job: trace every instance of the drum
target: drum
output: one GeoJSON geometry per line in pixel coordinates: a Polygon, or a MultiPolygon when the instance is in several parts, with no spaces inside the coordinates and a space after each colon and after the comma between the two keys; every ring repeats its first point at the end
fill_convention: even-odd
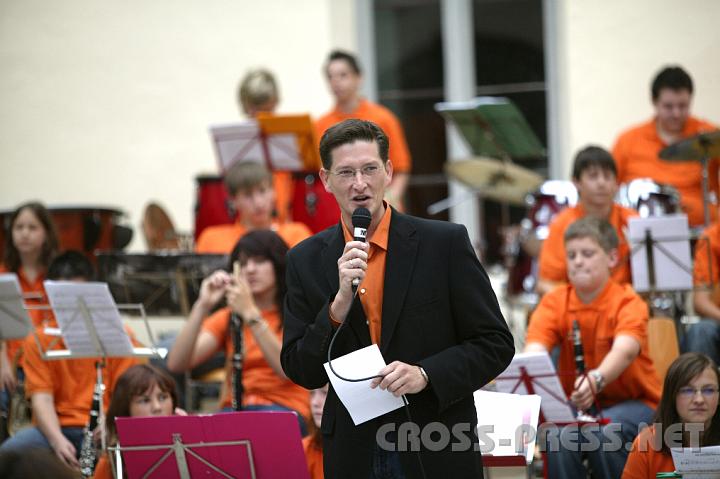
{"type": "Polygon", "coordinates": [[[550,180],[543,183],[538,190],[526,197],[527,215],[522,221],[519,235],[516,246],[509,249],[513,253],[509,262],[509,271],[507,291],[509,296],[525,293],[532,293],[535,289],[537,277],[537,260],[543,241],[547,238],[549,231],[549,226],[555,216],[566,207],[576,205],[578,198],[577,190],[571,181],[550,180]]]}
{"type": "Polygon", "coordinates": [[[617,200],[622,205],[636,210],[641,217],[664,216],[664,215],[676,213],[680,211],[680,196],[676,189],[669,185],[659,184],[649,178],[640,178],[630,181],[629,183],[621,185],[618,191],[617,200]]]}
{"type": "Polygon", "coordinates": [[[334,196],[326,191],[322,182],[317,174],[309,174],[302,173],[293,175],[294,181],[293,195],[291,212],[293,221],[305,223],[313,233],[319,232],[337,223],[340,218],[340,211],[334,196]]]}
{"type": "MultiPolygon", "coordinates": [[[[121,224],[124,214],[119,210],[113,208],[86,206],[64,206],[58,207],[48,206],[47,209],[57,229],[60,250],[77,250],[85,253],[94,260],[94,251],[98,249],[121,249],[128,245],[132,237],[132,229],[121,224]]],[[[13,210],[0,212],[3,227],[0,233],[0,257],[4,254],[5,235],[9,234],[10,220],[13,210]]]]}
{"type": "Polygon", "coordinates": [[[97,253],[99,279],[108,283],[112,294],[118,303],[142,303],[147,313],[155,315],[188,315],[192,305],[198,297],[202,280],[216,270],[227,268],[227,255],[218,255],[166,252],[155,254],[127,254],[121,252],[103,251],[97,253]]]}
{"type": "Polygon", "coordinates": [[[195,222],[194,237],[196,241],[204,229],[210,226],[233,223],[236,219],[236,215],[231,201],[224,184],[222,176],[214,175],[204,175],[196,177],[196,191],[195,222]]]}

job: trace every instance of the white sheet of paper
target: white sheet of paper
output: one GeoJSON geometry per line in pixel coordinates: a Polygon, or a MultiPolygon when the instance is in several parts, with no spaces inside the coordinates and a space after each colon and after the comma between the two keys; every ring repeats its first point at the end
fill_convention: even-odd
{"type": "Polygon", "coordinates": [[[16,339],[23,338],[29,334],[31,327],[30,319],[24,306],[21,289],[16,274],[12,273],[0,274],[0,339],[16,339]]]}
{"type": "Polygon", "coordinates": [[[654,242],[653,255],[655,270],[655,289],[665,291],[688,290],[693,289],[692,271],[687,214],[676,214],[660,217],[630,218],[628,222],[630,242],[632,254],[631,263],[633,286],[637,292],[644,292],[649,290],[649,279],[646,249],[644,245],[645,231],[649,229],[654,242]]]}
{"type": "MultiPolygon", "coordinates": [[[[330,369],[329,364],[325,363],[325,369],[332,385],[339,398],[350,414],[355,426],[404,406],[403,398],[395,396],[386,390],[378,388],[370,389],[371,380],[360,382],[348,382],[336,377],[330,369]]],[[[376,375],[386,364],[377,345],[374,344],[332,360],[332,365],[335,371],[340,375],[347,378],[358,378],[376,375]]]]}
{"type": "Polygon", "coordinates": [[[509,456],[524,455],[527,463],[531,463],[533,459],[536,434],[532,433],[532,440],[523,433],[523,426],[528,426],[537,431],[541,399],[540,395],[525,395],[501,393],[479,390],[474,393],[474,399],[477,412],[479,437],[481,442],[481,453],[496,456],[509,456]],[[491,440],[492,449],[488,449],[482,442],[484,435],[491,440]],[[492,431],[488,430],[491,425],[492,431]]]}
{"type": "Polygon", "coordinates": [[[682,473],[683,478],[704,479],[716,479],[720,478],[720,446],[711,446],[697,449],[689,448],[672,448],[671,452],[674,464],[677,472],[682,473]]]}
{"type": "Polygon", "coordinates": [[[516,354],[507,369],[495,379],[498,392],[513,393],[527,395],[528,391],[523,383],[518,384],[519,379],[509,379],[508,377],[520,377],[520,366],[525,367],[529,375],[533,376],[534,393],[540,395],[542,399],[542,411],[546,422],[552,422],[563,423],[576,421],[576,419],[550,357],[547,352],[533,352],[529,353],[520,353],[516,354]],[[539,375],[551,375],[546,377],[535,377],[539,375]],[[561,397],[564,401],[556,399],[561,397]]]}
{"type": "Polygon", "coordinates": [[[91,357],[99,356],[94,343],[83,318],[83,313],[79,306],[79,298],[83,299],[90,314],[98,336],[108,356],[129,356],[133,354],[133,347],[125,330],[118,310],[114,300],[111,295],[107,283],[93,282],[66,282],[44,281],[45,288],[56,319],[62,331],[64,342],[74,356],[91,357]]]}
{"type": "MultiPolygon", "coordinates": [[[[216,154],[222,171],[226,170],[234,163],[240,161],[251,161],[266,164],[265,152],[260,139],[260,131],[257,121],[251,120],[242,123],[210,126],[210,133],[214,141],[216,154]]],[[[273,134],[266,138],[270,162],[274,170],[287,171],[297,171],[303,169],[303,165],[296,136],[292,134],[273,134]]]]}

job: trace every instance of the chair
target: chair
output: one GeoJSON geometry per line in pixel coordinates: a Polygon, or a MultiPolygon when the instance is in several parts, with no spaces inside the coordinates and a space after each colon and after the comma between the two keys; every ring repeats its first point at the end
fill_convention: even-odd
{"type": "Polygon", "coordinates": [[[679,347],[675,322],[672,318],[666,317],[654,317],[649,320],[648,327],[648,334],[649,354],[653,362],[661,382],[663,381],[670,365],[679,355],[679,347]]]}

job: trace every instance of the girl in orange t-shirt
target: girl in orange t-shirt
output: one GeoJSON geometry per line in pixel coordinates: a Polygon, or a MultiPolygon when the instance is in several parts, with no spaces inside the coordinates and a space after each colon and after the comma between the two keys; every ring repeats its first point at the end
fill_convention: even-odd
{"type": "Polygon", "coordinates": [[[703,354],[691,352],[680,356],[670,366],[665,378],[661,400],[655,416],[654,425],[642,431],[635,440],[624,469],[622,479],[654,479],[659,472],[674,472],[676,468],[671,457],[670,447],[692,447],[716,445],[720,444],[720,410],[718,404],[720,373],[716,364],[711,358],[703,354]]]}
{"type": "MultiPolygon", "coordinates": [[[[5,239],[3,264],[0,268],[0,272],[16,273],[23,294],[37,296],[26,300],[27,304],[46,304],[43,282],[49,265],[58,250],[58,238],[54,224],[46,208],[39,202],[29,202],[21,205],[14,210],[9,219],[9,232],[5,239]]],[[[17,385],[15,366],[21,367],[21,346],[24,339],[0,341],[0,405],[4,410],[10,402],[6,391],[14,391],[17,385]]],[[[39,325],[45,316],[44,311],[30,309],[29,314],[35,326],[39,325]]]]}
{"type": "MultiPolygon", "coordinates": [[[[127,369],[118,379],[106,415],[105,424],[108,446],[113,446],[117,444],[117,433],[115,425],[115,417],[169,416],[175,414],[186,415],[186,412],[176,407],[178,402],[175,380],[164,371],[149,364],[140,364],[127,369]]],[[[92,476],[96,479],[112,479],[111,462],[106,454],[102,454],[92,476]]]]}
{"type": "Polygon", "coordinates": [[[202,282],[198,299],[193,306],[189,317],[175,341],[167,360],[168,368],[174,372],[183,372],[205,361],[222,347],[226,350],[228,373],[221,405],[227,409],[233,402],[232,372],[231,361],[234,352],[231,323],[233,313],[241,319],[241,337],[243,345],[241,408],[245,410],[288,410],[298,413],[302,433],[305,428],[305,418],[309,417],[309,396],[307,390],[291,382],[285,375],[280,362],[280,353],[282,342],[282,302],[285,292],[285,258],[288,248],[286,244],[275,232],[268,230],[255,230],[244,235],[237,243],[231,254],[230,263],[232,269],[237,263],[239,271],[233,275],[225,271],[216,271],[202,282]],[[228,306],[210,315],[211,310],[224,298],[228,306]]]}

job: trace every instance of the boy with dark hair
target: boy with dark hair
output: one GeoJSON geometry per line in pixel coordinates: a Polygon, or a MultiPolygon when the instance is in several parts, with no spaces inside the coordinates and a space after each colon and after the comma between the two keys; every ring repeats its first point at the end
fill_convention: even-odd
{"type": "Polygon", "coordinates": [[[328,128],[344,120],[353,119],[367,120],[377,124],[385,133],[389,139],[391,146],[389,154],[393,164],[394,172],[391,183],[386,192],[386,198],[393,206],[401,208],[411,168],[411,158],[402,126],[396,116],[388,109],[381,105],[369,101],[361,96],[360,89],[362,82],[362,73],[358,62],[355,56],[345,51],[335,50],[329,54],[325,67],[325,71],[330,88],[336,102],[333,110],[320,117],[315,124],[319,139],[328,128]]]}
{"type": "MultiPolygon", "coordinates": [[[[24,363],[26,391],[32,403],[34,426],[20,431],[1,445],[0,449],[22,451],[31,448],[50,448],[66,465],[77,469],[84,429],[89,419],[93,393],[96,382],[96,363],[100,358],[46,360],[42,356],[38,341],[44,351],[51,349],[67,349],[61,337],[51,331],[59,327],[53,317],[48,324],[38,327],[36,331],[37,339],[30,334],[24,342],[24,363]]],[[[56,257],[48,268],[48,280],[87,281],[94,277],[94,268],[85,255],[75,251],[68,251],[56,257]]],[[[104,393],[103,404],[108,405],[116,380],[124,371],[138,362],[134,357],[115,358],[107,358],[103,373],[103,379],[106,386],[104,393]]]]}
{"type": "Polygon", "coordinates": [[[561,428],[559,446],[549,443],[547,457],[550,477],[556,479],[585,477],[586,473],[581,458],[581,451],[587,451],[594,476],[608,478],[621,476],[628,452],[623,446],[617,451],[603,450],[603,446],[616,440],[619,432],[622,445],[630,443],[638,433],[639,425],[651,421],[660,397],[660,382],[648,353],[647,331],[648,311],[646,304],[629,285],[621,285],[612,280],[610,272],[618,257],[618,238],[612,225],[602,219],[586,217],[572,223],[564,233],[569,284],[555,289],[544,296],[531,317],[526,340],[525,352],[551,351],[556,346],[560,347],[558,370],[565,391],[573,405],[580,411],[592,410],[595,392],[604,417],[614,424],[578,434],[578,425],[561,428]],[[587,378],[577,375],[572,336],[575,321],[579,326],[584,353],[584,363],[588,371],[587,378]],[[588,442],[593,434],[597,435],[594,450],[588,452],[588,442]]]}
{"type": "MultiPolygon", "coordinates": [[[[667,146],[693,135],[718,129],[715,125],[690,115],[690,108],[693,92],[693,83],[688,73],[679,66],[670,66],[662,69],[651,82],[651,99],[656,113],[653,118],[622,133],[618,138],[612,151],[617,164],[619,182],[626,183],[634,179],[649,177],[659,183],[671,185],[680,192],[682,208],[687,212],[690,226],[702,225],[704,221],[702,186],[702,167],[700,162],[670,162],[659,159],[659,152],[667,146]]],[[[709,185],[711,191],[718,192],[718,161],[711,161],[709,170],[709,185]]],[[[716,216],[716,208],[710,207],[711,218],[716,216]]]]}
{"type": "Polygon", "coordinates": [[[612,272],[613,279],[620,284],[630,282],[629,249],[623,233],[630,217],[637,216],[635,211],[613,202],[618,188],[616,167],[613,158],[605,149],[595,146],[588,146],[578,152],[573,163],[573,182],[578,191],[578,204],[562,211],[555,217],[550,225],[548,235],[542,246],[540,253],[537,291],[542,295],[547,293],[560,284],[567,283],[566,258],[563,240],[563,236],[568,226],[575,221],[586,216],[605,219],[614,227],[616,235],[620,240],[618,247],[619,258],[612,272]]]}
{"type": "Polygon", "coordinates": [[[264,229],[275,230],[290,248],[312,234],[309,228],[303,223],[293,222],[279,223],[274,220],[273,213],[275,202],[275,192],[273,186],[271,174],[263,164],[252,162],[239,162],[232,165],[225,174],[225,184],[234,205],[238,213],[238,220],[233,224],[211,226],[203,230],[195,246],[195,252],[203,253],[229,254],[239,239],[250,231],[264,229]]]}

